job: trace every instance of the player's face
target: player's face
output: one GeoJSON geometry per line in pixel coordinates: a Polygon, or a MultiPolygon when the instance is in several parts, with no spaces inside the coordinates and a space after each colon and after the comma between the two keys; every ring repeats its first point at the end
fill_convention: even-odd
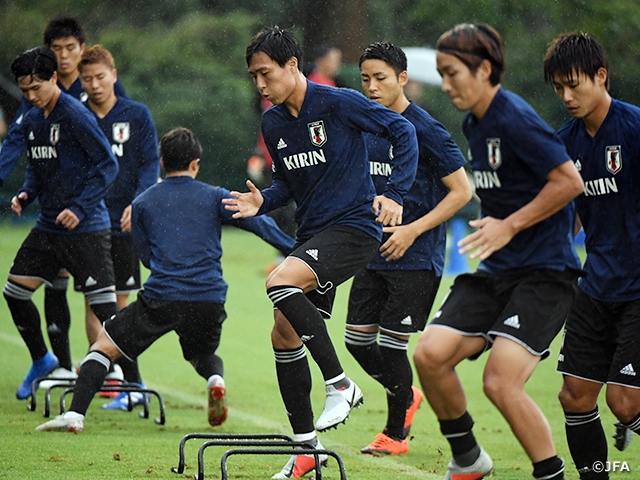
{"type": "Polygon", "coordinates": [[[363,90],[366,96],[373,101],[387,107],[394,109],[394,105],[402,98],[403,87],[406,82],[406,74],[397,76],[392,68],[385,61],[378,59],[368,59],[363,62],[360,68],[361,72],[361,78],[363,90]]]}
{"type": "Polygon", "coordinates": [[[593,80],[582,72],[578,74],[574,71],[571,78],[563,78],[557,74],[553,74],[553,84],[557,95],[562,101],[569,112],[574,118],[582,119],[590,115],[599,105],[601,101],[606,95],[606,88],[604,85],[606,81],[606,74],[601,75],[597,74],[593,80]]]}
{"type": "Polygon", "coordinates": [[[75,37],[67,37],[65,38],[59,38],[52,41],[50,47],[56,54],[58,63],[58,74],[63,77],[75,73],[86,45],[80,43],[75,37]]]}
{"type": "Polygon", "coordinates": [[[18,85],[25,98],[34,108],[45,109],[53,99],[55,93],[57,78],[55,72],[50,80],[43,80],[36,76],[24,76],[18,78],[18,85]]]}
{"type": "Polygon", "coordinates": [[[90,102],[96,105],[101,105],[113,99],[115,95],[114,88],[117,78],[116,70],[102,63],[83,65],[80,77],[83,88],[87,94],[90,102]]]}
{"type": "Polygon", "coordinates": [[[283,104],[292,94],[296,85],[296,75],[298,71],[297,64],[293,58],[282,67],[264,52],[257,52],[251,59],[249,67],[249,72],[260,94],[265,98],[274,104],[283,104]]]}
{"type": "Polygon", "coordinates": [[[480,101],[487,85],[478,75],[473,73],[461,60],[454,56],[441,52],[437,52],[436,59],[437,69],[442,78],[442,89],[449,97],[454,107],[460,111],[472,110],[480,101]]]}

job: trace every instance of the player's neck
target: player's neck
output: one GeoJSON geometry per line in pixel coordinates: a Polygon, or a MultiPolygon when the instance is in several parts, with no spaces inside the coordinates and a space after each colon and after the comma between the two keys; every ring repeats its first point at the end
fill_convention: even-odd
{"type": "Polygon", "coordinates": [[[56,85],[54,93],[51,99],[47,105],[43,108],[43,113],[45,120],[49,116],[52,111],[57,103],[57,102],[60,97],[61,93],[61,89],[56,85]]]}
{"type": "Polygon", "coordinates": [[[476,103],[471,109],[471,112],[477,119],[479,122],[483,118],[490,106],[493,100],[501,87],[499,83],[498,85],[487,87],[486,91],[480,97],[476,103]]]}
{"type": "Polygon", "coordinates": [[[66,89],[64,90],[69,90],[73,83],[78,79],[79,75],[79,72],[80,71],[76,70],[72,73],[67,75],[63,75],[58,72],[58,82],[66,89]]]}
{"type": "Polygon", "coordinates": [[[583,118],[583,120],[587,132],[590,136],[594,137],[605,120],[611,107],[612,100],[608,92],[604,91],[603,97],[594,110],[583,118]]]}
{"type": "Polygon", "coordinates": [[[308,86],[306,77],[301,73],[303,72],[298,71],[298,75],[296,79],[296,84],[291,94],[284,103],[287,108],[292,115],[297,118],[302,108],[306,94],[308,86]]]}
{"type": "Polygon", "coordinates": [[[88,102],[90,109],[102,120],[113,108],[117,102],[117,98],[115,94],[111,93],[113,94],[104,102],[100,104],[93,103],[90,99],[88,102]]]}
{"type": "Polygon", "coordinates": [[[401,94],[392,105],[389,106],[389,108],[397,113],[402,114],[409,106],[411,102],[408,100],[404,94],[401,94]]]}

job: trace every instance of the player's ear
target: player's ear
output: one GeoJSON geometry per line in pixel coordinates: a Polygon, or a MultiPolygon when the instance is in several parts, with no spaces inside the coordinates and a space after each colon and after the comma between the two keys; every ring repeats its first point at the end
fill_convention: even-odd
{"type": "Polygon", "coordinates": [[[165,170],[165,167],[163,158],[161,156],[160,161],[160,166],[162,170],[165,170]]]}
{"type": "Polygon", "coordinates": [[[408,83],[408,74],[406,70],[403,70],[398,76],[398,81],[400,86],[403,87],[408,83]]]}

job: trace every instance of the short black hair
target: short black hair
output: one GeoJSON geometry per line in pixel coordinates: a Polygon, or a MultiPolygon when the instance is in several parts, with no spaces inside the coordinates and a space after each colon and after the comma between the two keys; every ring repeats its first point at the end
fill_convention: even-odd
{"type": "Polygon", "coordinates": [[[375,42],[366,47],[359,60],[359,66],[361,67],[363,62],[367,60],[381,60],[388,64],[393,69],[397,77],[402,72],[407,70],[407,59],[406,55],[402,49],[389,42],[375,42]]]}
{"type": "Polygon", "coordinates": [[[302,64],[302,49],[298,41],[291,30],[283,29],[277,26],[264,28],[255,35],[247,47],[245,55],[247,66],[250,66],[252,57],[259,52],[263,52],[267,55],[281,67],[284,67],[287,62],[293,57],[297,58],[299,69],[302,64]]]}
{"type": "Polygon", "coordinates": [[[44,30],[44,44],[49,47],[53,41],[62,38],[75,37],[81,45],[84,44],[86,39],[84,31],[78,20],[74,17],[66,15],[61,15],[50,20],[44,30]]]}
{"type": "MultiPolygon", "coordinates": [[[[606,51],[600,42],[592,34],[580,32],[562,33],[553,40],[546,53],[544,60],[544,74],[546,83],[553,83],[553,78],[556,74],[566,80],[573,81],[573,75],[583,73],[593,81],[599,69],[603,68],[609,71],[609,65],[606,51]]],[[[609,89],[609,78],[607,74],[606,88],[609,89]]]]}
{"type": "Polygon", "coordinates": [[[492,86],[498,85],[501,81],[505,67],[505,56],[503,40],[497,31],[489,25],[480,23],[479,24],[461,23],[441,35],[436,44],[437,51],[454,56],[466,65],[474,75],[478,69],[483,60],[488,60],[492,68],[489,80],[492,86]]]}
{"type": "Polygon", "coordinates": [[[160,155],[163,161],[165,171],[168,173],[187,170],[191,161],[202,157],[202,146],[194,134],[189,129],[182,127],[177,127],[165,134],[160,141],[160,155]]]}
{"type": "Polygon", "coordinates": [[[29,76],[34,76],[45,81],[50,80],[57,69],[57,58],[54,52],[44,46],[40,46],[26,51],[18,55],[11,64],[11,70],[16,80],[22,77],[29,76]]]}

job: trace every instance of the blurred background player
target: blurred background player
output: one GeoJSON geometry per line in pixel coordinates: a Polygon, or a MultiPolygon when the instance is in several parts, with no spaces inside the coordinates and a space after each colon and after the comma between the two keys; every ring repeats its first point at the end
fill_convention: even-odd
{"type": "MultiPolygon", "coordinates": [[[[58,63],[57,75],[59,88],[64,92],[79,100],[85,100],[86,96],[79,77],[78,64],[85,49],[86,36],[82,27],[76,18],[64,15],[51,19],[46,25],[43,36],[44,45],[55,53],[58,63]]],[[[44,309],[47,326],[47,331],[53,352],[58,357],[59,367],[50,374],[50,378],[65,379],[74,379],[76,375],[72,362],[69,341],[70,313],[66,296],[69,280],[65,270],[49,285],[45,285],[44,309]]],[[[0,154],[0,187],[27,148],[22,125],[23,116],[33,107],[26,99],[22,98],[19,108],[11,125],[0,154]]],[[[114,88],[118,97],[125,97],[125,91],[118,80],[114,88]]],[[[39,385],[45,389],[53,383],[43,383],[39,385]]]]}
{"type": "MultiPolygon", "coordinates": [[[[114,86],[117,81],[117,73],[111,52],[98,45],[85,49],[78,66],[83,88],[87,95],[86,105],[93,112],[102,131],[111,143],[113,152],[119,164],[118,175],[110,187],[105,200],[109,213],[111,225],[111,257],[113,262],[116,284],[116,297],[120,310],[127,306],[129,293],[140,290],[140,265],[131,233],[131,203],[133,199],[158,181],[160,172],[157,135],[151,114],[145,105],[115,94],[114,86]]],[[[129,404],[135,405],[143,402],[143,395],[137,392],[131,393],[121,392],[113,401],[102,408],[129,411],[129,404]]],[[[125,380],[144,387],[136,362],[121,359],[118,363],[122,368],[125,380]]],[[[102,326],[88,304],[86,304],[86,317],[87,333],[90,344],[94,343],[102,326]]]]}
{"type": "Polygon", "coordinates": [[[607,442],[600,418],[597,402],[602,386],[606,384],[606,401],[612,412],[621,423],[616,444],[619,449],[625,448],[633,432],[640,433],[640,379],[636,372],[640,364],[640,222],[636,206],[640,201],[638,163],[640,159],[640,108],[611,98],[608,92],[610,81],[607,55],[602,45],[592,35],[581,33],[565,33],[554,39],[544,58],[545,80],[553,85],[557,94],[573,118],[558,131],[585,182],[585,192],[576,199],[577,220],[576,231],[582,226],[585,233],[586,258],[576,300],[567,320],[557,369],[563,374],[563,384],[559,397],[564,411],[567,441],[576,467],[582,480],[609,479],[608,472],[596,469],[599,462],[607,463],[607,442]]]}
{"type": "Polygon", "coordinates": [[[51,284],[63,267],[69,270],[81,285],[85,298],[102,322],[117,312],[112,264],[109,253],[110,241],[108,212],[103,200],[109,186],[117,175],[118,165],[111,151],[111,147],[92,114],[77,100],[61,91],[57,83],[57,60],[54,52],[44,47],[39,47],[18,55],[10,67],[24,96],[33,106],[22,119],[22,129],[29,162],[24,185],[12,200],[12,210],[19,216],[24,206],[39,198],[41,210],[36,224],[22,244],[12,265],[4,293],[15,324],[28,347],[33,363],[29,372],[16,393],[18,400],[30,397],[32,381],[47,374],[57,367],[59,362],[55,355],[48,352],[40,328],[40,317],[32,298],[33,292],[44,283],[51,284]]]}
{"type": "MultiPolygon", "coordinates": [[[[295,250],[267,278],[267,294],[275,306],[272,337],[279,387],[296,440],[321,448],[316,432],[330,429],[345,421],[351,410],[362,402],[362,394],[357,385],[348,378],[342,368],[326,328],[325,319],[330,317],[336,288],[368,263],[378,249],[382,233],[382,224],[394,226],[402,221],[402,198],[413,182],[417,161],[417,147],[414,127],[399,114],[371,102],[353,90],[333,88],[308,81],[300,71],[301,47],[290,31],[275,27],[263,29],[254,36],[246,50],[247,67],[260,93],[275,105],[262,116],[262,132],[273,161],[274,184],[261,192],[248,180],[249,193],[230,192],[234,200],[224,200],[236,219],[264,213],[285,204],[292,198],[296,201],[297,238],[295,250]],[[392,140],[395,154],[394,171],[383,194],[377,196],[369,173],[364,137],[365,131],[392,140]],[[306,355],[307,348],[322,371],[326,392],[325,406],[314,427],[311,400],[311,375],[306,355]]],[[[286,465],[272,478],[299,478],[316,468],[315,458],[304,455],[292,455],[286,465]]]]}
{"type": "MultiPolygon", "coordinates": [[[[386,391],[388,411],[385,429],[361,452],[375,454],[405,454],[409,449],[407,436],[414,416],[423,398],[420,390],[412,386],[413,376],[407,350],[410,335],[424,330],[443,272],[447,220],[471,199],[471,190],[464,167],[466,160],[443,126],[404,95],[404,87],[407,82],[407,58],[400,48],[388,42],[376,42],[364,49],[359,61],[363,91],[368,98],[404,116],[415,126],[418,141],[419,159],[415,181],[404,198],[402,226],[384,227],[383,243],[378,254],[366,268],[355,275],[350,292],[345,338],[347,348],[368,374],[382,384],[386,391]]],[[[378,194],[382,193],[392,172],[393,152],[387,140],[367,134],[366,141],[371,175],[378,194]]]]}
{"type": "Polygon", "coordinates": [[[280,230],[272,219],[265,216],[236,220],[223,206],[221,199],[230,197],[227,190],[196,181],[202,154],[202,147],[192,132],[184,128],[177,128],[164,135],[160,143],[161,162],[166,174],[164,180],[148,189],[132,202],[132,231],[141,262],[152,271],[136,301],[107,321],[82,364],[69,411],[37,427],[36,431],[65,431],[78,433],[83,431],[85,414],[95,394],[103,383],[111,362],[121,356],[134,360],[166,332],[175,331],[179,337],[184,357],[207,382],[208,400],[208,421],[213,426],[221,425],[227,419],[226,389],[223,377],[223,361],[216,353],[219,345],[223,322],[226,318],[224,306],[228,284],[222,278],[221,257],[221,225],[229,224],[251,232],[285,253],[291,251],[294,241],[280,230]]]}
{"type": "Polygon", "coordinates": [[[310,70],[306,75],[309,80],[316,83],[337,87],[338,86],[337,77],[339,71],[342,63],[342,51],[333,45],[323,44],[315,49],[313,62],[310,70]]]}
{"type": "Polygon", "coordinates": [[[466,478],[479,479],[492,472],[492,459],[478,444],[472,431],[473,421],[467,410],[467,400],[455,367],[465,359],[474,359],[491,347],[483,374],[484,392],[504,417],[533,464],[533,475],[536,479],[559,480],[564,478],[564,462],[557,455],[549,425],[542,411],[523,389],[539,362],[549,355],[549,345],[561,329],[573,301],[580,264],[572,243],[573,211],[571,201],[583,191],[583,183],[562,142],[532,108],[518,96],[502,88],[500,83],[504,69],[504,49],[502,38],[492,27],[482,24],[460,24],[443,34],[437,42],[436,66],[442,77],[442,88],[457,109],[468,112],[463,122],[463,131],[469,142],[469,157],[477,193],[481,201],[481,219],[469,222],[476,231],[459,241],[460,253],[481,260],[476,273],[458,275],[444,302],[421,337],[414,353],[414,359],[424,392],[438,419],[442,433],[450,443],[453,456],[444,479],[466,478]]]}

